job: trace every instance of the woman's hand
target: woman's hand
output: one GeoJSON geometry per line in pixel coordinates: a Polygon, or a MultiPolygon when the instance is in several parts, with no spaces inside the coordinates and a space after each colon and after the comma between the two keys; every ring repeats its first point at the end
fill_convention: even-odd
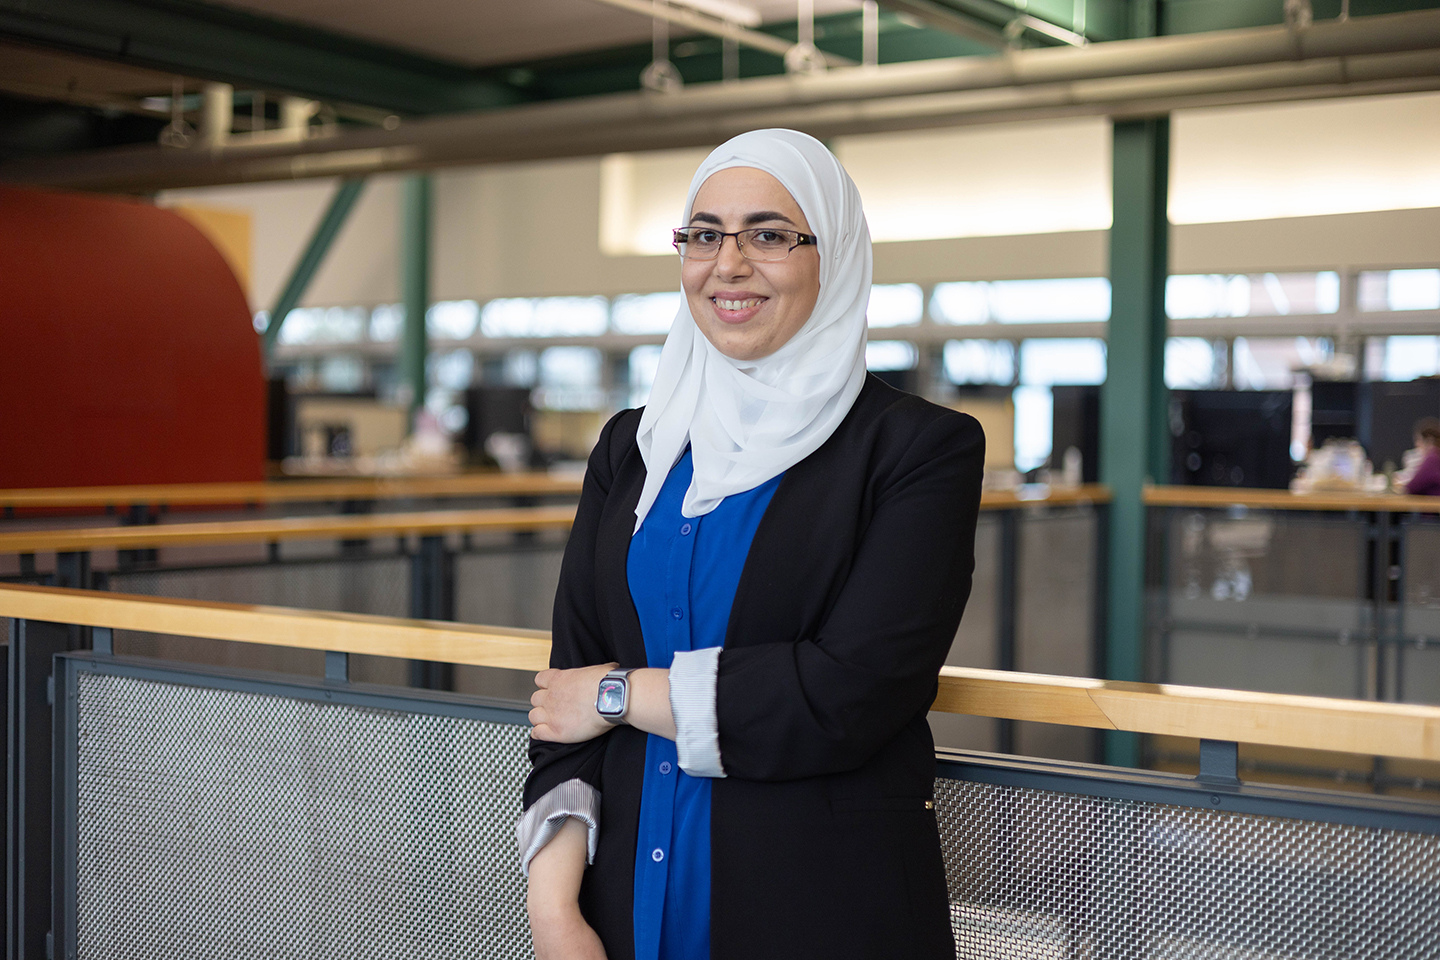
{"type": "Polygon", "coordinates": [[[527,906],[537,960],[606,960],[606,953],[596,933],[585,920],[578,906],[578,895],[586,863],[587,833],[583,823],[572,818],[567,820],[556,835],[531,860],[527,906]]]}
{"type": "Polygon", "coordinates": [[[606,960],[607,955],[597,934],[585,921],[577,905],[572,903],[568,909],[542,915],[531,912],[530,920],[536,960],[606,960]]]}
{"type": "Polygon", "coordinates": [[[532,709],[529,714],[533,737],[538,740],[572,743],[583,742],[599,736],[613,728],[611,724],[599,715],[595,708],[600,680],[619,664],[611,663],[595,666],[571,669],[547,669],[537,674],[534,681],[539,689],[531,697],[532,709]]]}

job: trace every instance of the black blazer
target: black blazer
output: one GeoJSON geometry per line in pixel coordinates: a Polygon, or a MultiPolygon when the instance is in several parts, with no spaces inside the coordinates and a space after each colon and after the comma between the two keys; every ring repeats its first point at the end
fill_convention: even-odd
{"type": "MultiPolygon", "coordinates": [[[[970,590],[984,451],[984,435],[975,419],[898,391],[869,376],[848,416],[821,448],[786,473],[762,519],[742,571],[719,664],[717,703],[721,757],[728,777],[712,782],[712,953],[714,960],[795,960],[806,957],[948,959],[954,956],[938,832],[933,814],[934,746],[925,718],[970,590]]],[[[626,559],[645,470],[635,439],[640,412],[628,409],[607,423],[590,458],[575,524],[567,546],[554,610],[552,666],[566,668],[616,661],[627,667],[647,666],[642,633],[626,582],[626,559]]],[[[622,726],[586,744],[531,743],[525,806],[568,779],[581,777],[601,793],[600,847],[582,886],[581,907],[613,960],[633,958],[633,874],[646,734],[622,726]]]]}

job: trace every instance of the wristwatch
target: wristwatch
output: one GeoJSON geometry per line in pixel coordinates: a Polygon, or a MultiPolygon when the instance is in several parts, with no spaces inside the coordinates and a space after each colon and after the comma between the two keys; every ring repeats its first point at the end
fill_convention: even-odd
{"type": "Polygon", "coordinates": [[[609,672],[600,680],[596,702],[596,709],[600,716],[610,723],[618,725],[625,724],[629,706],[629,691],[628,676],[634,669],[617,669],[609,672]]]}

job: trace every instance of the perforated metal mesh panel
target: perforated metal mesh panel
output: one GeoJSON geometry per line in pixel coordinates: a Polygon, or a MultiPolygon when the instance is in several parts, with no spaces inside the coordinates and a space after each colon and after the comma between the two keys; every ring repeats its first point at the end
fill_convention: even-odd
{"type": "Polygon", "coordinates": [[[532,957],[513,831],[525,772],[527,727],[84,673],[79,680],[77,863],[78,957],[132,960],[247,958],[491,958],[532,957]]]}
{"type": "Polygon", "coordinates": [[[1440,957],[1440,837],[1141,802],[1102,799],[941,778],[937,783],[937,803],[959,958],[1126,960],[1415,960],[1440,957]]]}

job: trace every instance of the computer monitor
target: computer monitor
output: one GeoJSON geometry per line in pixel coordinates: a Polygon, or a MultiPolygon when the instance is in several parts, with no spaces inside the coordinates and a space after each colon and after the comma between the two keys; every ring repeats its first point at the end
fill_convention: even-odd
{"type": "Polygon", "coordinates": [[[1291,453],[1293,398],[1290,391],[1177,391],[1171,394],[1172,467],[1171,480],[1173,484],[1286,489],[1295,471],[1291,453]]]}

